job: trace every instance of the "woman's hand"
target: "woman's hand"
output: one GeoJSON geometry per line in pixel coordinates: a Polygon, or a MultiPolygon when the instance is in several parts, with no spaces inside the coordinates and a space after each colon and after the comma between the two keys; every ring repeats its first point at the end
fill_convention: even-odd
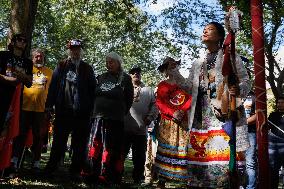
{"type": "Polygon", "coordinates": [[[1,82],[5,83],[15,86],[19,83],[21,82],[17,79],[17,78],[12,76],[8,76],[0,74],[0,82],[3,81],[1,82]]]}
{"type": "Polygon", "coordinates": [[[177,122],[181,122],[184,115],[184,111],[180,110],[178,110],[174,112],[173,117],[173,121],[177,122]]]}
{"type": "Polygon", "coordinates": [[[17,78],[18,80],[23,81],[23,79],[25,76],[23,73],[17,70],[14,70],[13,72],[13,76],[17,78]]]}
{"type": "Polygon", "coordinates": [[[237,86],[233,85],[229,87],[229,94],[232,96],[237,96],[239,93],[239,88],[237,86]]]}
{"type": "Polygon", "coordinates": [[[26,74],[21,72],[21,71],[16,70],[13,72],[13,76],[17,78],[17,79],[28,87],[30,87],[32,84],[32,76],[26,75],[26,74]]]}
{"type": "Polygon", "coordinates": [[[146,126],[150,125],[151,121],[148,117],[146,117],[143,119],[145,126],[146,126]]]}

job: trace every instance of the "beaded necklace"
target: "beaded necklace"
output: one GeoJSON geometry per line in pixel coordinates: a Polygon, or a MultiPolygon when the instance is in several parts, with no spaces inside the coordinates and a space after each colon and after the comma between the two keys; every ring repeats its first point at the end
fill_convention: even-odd
{"type": "Polygon", "coordinates": [[[207,63],[207,70],[209,70],[215,68],[215,65],[218,52],[211,52],[213,53],[208,53],[206,57],[207,63]]]}

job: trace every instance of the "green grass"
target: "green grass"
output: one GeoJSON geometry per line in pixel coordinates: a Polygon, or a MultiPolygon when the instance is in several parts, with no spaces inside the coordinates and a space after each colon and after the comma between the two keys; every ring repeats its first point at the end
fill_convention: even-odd
{"type": "MultiPolygon", "coordinates": [[[[97,187],[96,188],[92,186],[88,185],[83,182],[78,183],[70,181],[68,174],[68,168],[70,164],[70,159],[66,153],[66,159],[63,166],[61,166],[52,178],[46,178],[41,174],[37,174],[33,173],[30,169],[30,164],[31,156],[27,152],[24,163],[22,167],[19,171],[18,177],[13,179],[7,179],[0,181],[0,189],[87,189],[85,188],[103,189],[103,186],[97,187]]],[[[123,182],[120,188],[126,189],[129,188],[138,188],[136,189],[143,188],[150,189],[156,187],[156,183],[153,184],[153,186],[145,187],[134,185],[131,177],[132,167],[132,161],[126,158],[125,165],[125,169],[123,178],[123,182]]],[[[41,163],[42,168],[44,167],[49,157],[49,153],[43,153],[41,163]]],[[[173,183],[167,183],[167,188],[183,188],[181,185],[173,183]]]]}

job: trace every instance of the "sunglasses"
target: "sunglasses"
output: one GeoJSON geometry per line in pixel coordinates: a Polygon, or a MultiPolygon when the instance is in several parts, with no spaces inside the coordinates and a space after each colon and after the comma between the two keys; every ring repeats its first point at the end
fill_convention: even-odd
{"type": "Polygon", "coordinates": [[[17,41],[26,43],[28,41],[24,38],[20,38],[22,37],[18,38],[17,37],[17,41]]]}
{"type": "Polygon", "coordinates": [[[137,74],[140,75],[142,73],[135,71],[137,72],[132,72],[129,74],[133,75],[137,74]]]}

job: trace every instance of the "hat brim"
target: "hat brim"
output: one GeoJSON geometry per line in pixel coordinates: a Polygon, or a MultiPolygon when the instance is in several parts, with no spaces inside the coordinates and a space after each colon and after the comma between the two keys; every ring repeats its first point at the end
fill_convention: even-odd
{"type": "MultiPolygon", "coordinates": [[[[164,72],[165,69],[167,69],[169,62],[165,62],[167,63],[164,63],[157,68],[160,72],[164,72]]],[[[181,61],[182,60],[179,60],[174,62],[178,65],[180,65],[181,61]]]]}
{"type": "Polygon", "coordinates": [[[162,72],[168,67],[168,63],[163,63],[165,64],[160,65],[157,69],[161,72],[162,72]]]}
{"type": "Polygon", "coordinates": [[[82,48],[82,45],[73,45],[68,47],[69,49],[76,48],[82,48]]]}

